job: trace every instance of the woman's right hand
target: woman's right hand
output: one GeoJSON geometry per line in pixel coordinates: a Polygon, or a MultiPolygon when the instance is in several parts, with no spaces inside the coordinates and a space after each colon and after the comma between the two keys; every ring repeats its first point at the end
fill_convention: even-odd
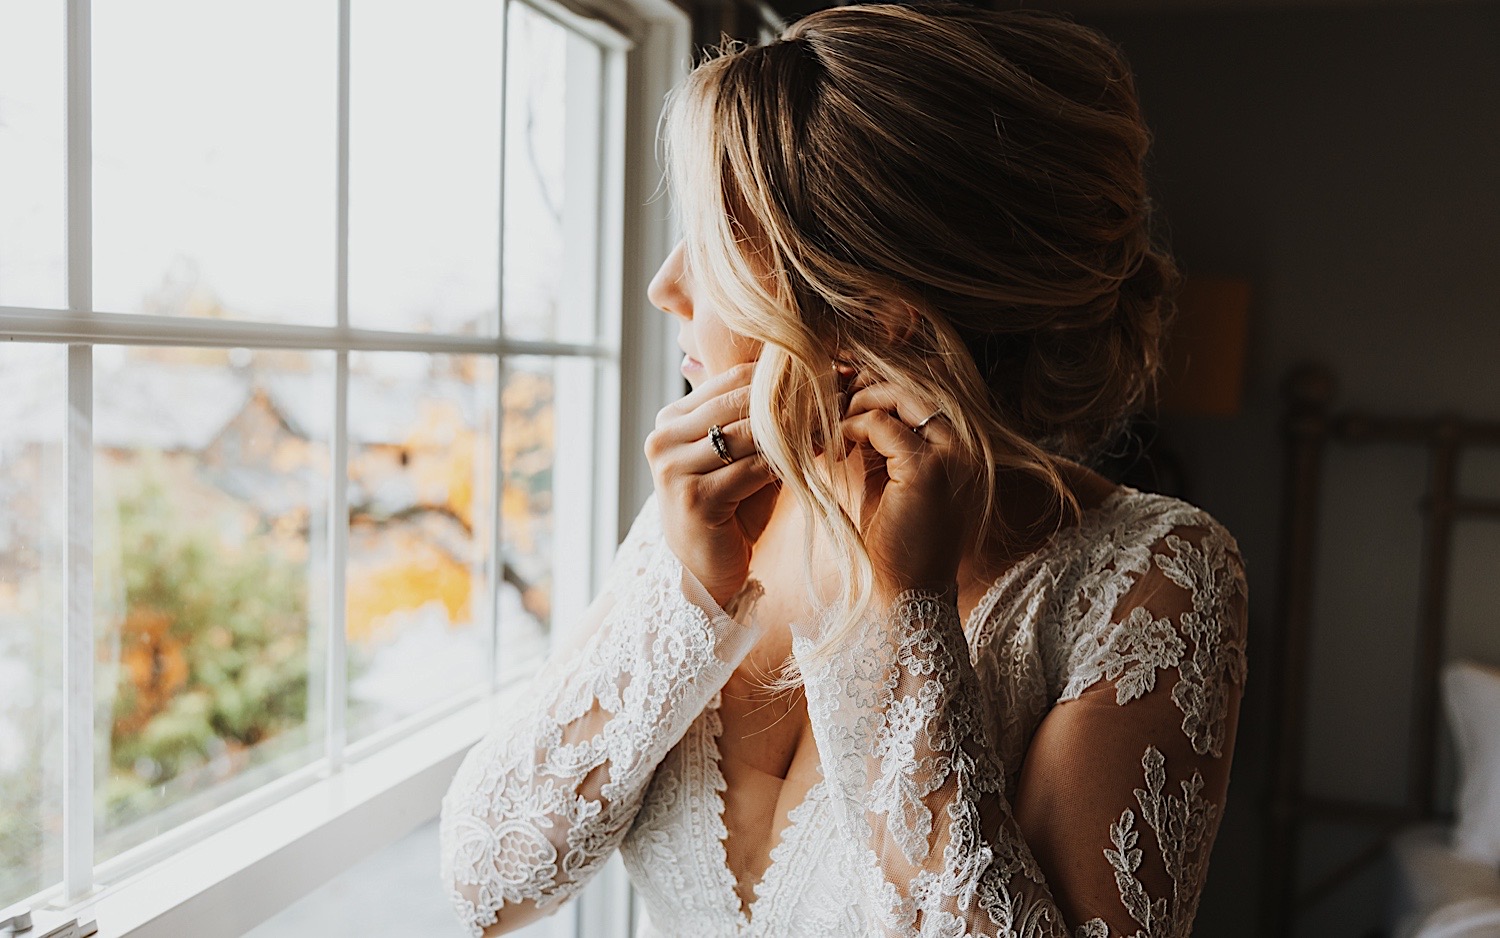
{"type": "Polygon", "coordinates": [[[644,450],[652,470],[665,540],[683,566],[693,573],[721,606],[740,590],[748,575],[752,546],[766,528],[780,487],[764,456],[755,448],[747,412],[753,363],[743,363],[709,379],[658,413],[654,430],[647,435],[644,450]],[[719,424],[733,461],[725,465],[708,438],[710,427],[719,424]]]}

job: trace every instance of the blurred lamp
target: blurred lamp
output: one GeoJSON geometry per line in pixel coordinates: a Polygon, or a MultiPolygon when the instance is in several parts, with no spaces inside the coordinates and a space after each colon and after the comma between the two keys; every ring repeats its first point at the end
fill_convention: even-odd
{"type": "Polygon", "coordinates": [[[1228,416],[1237,414],[1242,402],[1251,287],[1247,281],[1227,278],[1188,277],[1177,297],[1177,318],[1167,339],[1164,371],[1160,380],[1158,402],[1161,414],[1228,416]]]}

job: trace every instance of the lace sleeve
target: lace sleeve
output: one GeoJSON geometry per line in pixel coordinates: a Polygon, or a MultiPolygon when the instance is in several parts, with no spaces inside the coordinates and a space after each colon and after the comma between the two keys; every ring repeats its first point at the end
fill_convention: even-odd
{"type": "Polygon", "coordinates": [[[654,770],[755,642],[757,629],[729,617],[662,541],[654,494],[639,514],[605,578],[606,587],[585,617],[599,625],[551,658],[534,680],[525,705],[467,752],[441,805],[442,877],[458,915],[474,937],[505,932],[548,913],[579,891],[619,845],[635,816],[654,770]]]}
{"type": "MultiPolygon", "coordinates": [[[[878,934],[890,936],[1044,936],[1170,938],[1189,935],[1227,787],[1229,758],[1244,678],[1245,586],[1241,563],[1228,534],[1216,526],[1176,529],[1150,548],[1149,566],[1116,604],[1103,637],[1089,637],[1077,655],[1080,674],[1094,663],[1093,682],[1080,681],[1071,699],[1056,704],[1032,737],[1013,804],[1005,791],[1005,768],[995,754],[996,717],[980,692],[956,605],[957,589],[905,591],[851,644],[825,663],[803,667],[809,712],[823,768],[847,834],[864,845],[860,884],[878,934]],[[1152,833],[1142,840],[1135,808],[1152,833]]],[[[794,626],[793,652],[802,661],[818,633],[794,626]]]]}

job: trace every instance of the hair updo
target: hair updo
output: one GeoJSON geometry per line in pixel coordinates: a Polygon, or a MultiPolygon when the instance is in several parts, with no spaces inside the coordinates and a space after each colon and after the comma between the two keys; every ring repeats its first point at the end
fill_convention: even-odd
{"type": "MultiPolygon", "coordinates": [[[[840,6],[808,14],[764,46],[725,43],[693,71],[668,104],[666,135],[670,180],[683,221],[688,265],[730,329],[765,343],[752,384],[751,430],[776,473],[844,549],[851,564],[844,597],[852,619],[864,612],[872,581],[869,561],[848,514],[815,470],[814,441],[836,438],[839,417],[830,359],[840,357],[941,407],[965,447],[994,473],[1007,467],[1033,473],[1076,511],[1056,469],[1057,457],[1087,458],[1143,401],[1154,380],[1176,267],[1152,239],[1152,207],[1142,167],[1150,144],[1129,66],[1118,48],[1098,33],[1052,13],[989,10],[948,2],[840,6]]],[[[981,534],[995,521],[993,500],[981,522],[981,534]]]]}

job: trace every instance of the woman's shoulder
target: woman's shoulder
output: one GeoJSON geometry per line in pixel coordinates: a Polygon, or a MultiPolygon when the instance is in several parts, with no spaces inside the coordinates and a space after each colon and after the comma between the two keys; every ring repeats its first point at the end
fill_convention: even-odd
{"type": "Polygon", "coordinates": [[[1062,641],[1092,626],[1105,626],[1108,614],[1142,577],[1168,568],[1185,573],[1191,566],[1240,565],[1238,546],[1226,528],[1207,511],[1183,499],[1139,490],[1095,477],[1088,498],[1075,522],[1057,530],[1044,544],[1014,564],[1000,568],[999,574],[984,573],[985,594],[980,603],[986,618],[1006,616],[1005,610],[1025,597],[1046,598],[1040,603],[1028,599],[1033,614],[1053,621],[1036,623],[1040,631],[1062,641]]]}
{"type": "MultiPolygon", "coordinates": [[[[1079,511],[1053,532],[1029,558],[1056,576],[1104,567],[1123,573],[1144,568],[1148,549],[1172,534],[1232,540],[1225,528],[1207,511],[1182,498],[1145,491],[1113,481],[1081,463],[1062,459],[1058,464],[1058,477],[1079,511]]],[[[1034,495],[1021,487],[1031,481],[1024,479],[1010,487],[1019,505],[1022,499],[1051,499],[1051,491],[1034,495]]]]}
{"type": "Polygon", "coordinates": [[[1247,586],[1243,562],[1232,534],[1210,513],[1182,499],[1123,489],[1103,505],[1087,540],[1093,552],[1087,567],[1069,584],[1067,596],[1053,608],[1059,614],[1057,644],[1051,649],[1060,701],[1072,700],[1102,680],[1112,685],[1116,703],[1122,705],[1151,691],[1162,669],[1185,667],[1182,688],[1173,690],[1173,698],[1184,713],[1184,726],[1197,752],[1219,754],[1223,739],[1224,687],[1243,684],[1246,672],[1247,586]]]}
{"type": "Polygon", "coordinates": [[[1209,544],[1238,556],[1238,547],[1231,533],[1208,511],[1182,498],[1139,490],[1119,484],[1107,497],[1084,512],[1078,524],[1059,540],[1059,546],[1088,569],[1104,568],[1122,574],[1145,571],[1153,566],[1152,557],[1179,549],[1180,543],[1209,544]]]}
{"type": "Polygon", "coordinates": [[[1096,637],[1113,631],[1132,616],[1131,606],[1140,605],[1156,619],[1170,606],[1177,610],[1216,605],[1247,592],[1243,561],[1235,538],[1211,513],[1183,499],[1119,486],[1108,497],[1085,512],[1079,523],[1064,533],[1046,561],[1053,588],[1049,609],[1060,641],[1069,645],[1091,634],[1096,637]]]}
{"type": "Polygon", "coordinates": [[[1238,547],[1229,531],[1209,512],[1183,499],[1108,483],[1097,486],[1074,523],[1056,530],[1046,542],[1014,564],[983,574],[984,592],[974,610],[979,629],[987,631],[1005,624],[1023,603],[1035,631],[1049,643],[1068,643],[1082,632],[1108,627],[1109,615],[1142,578],[1171,570],[1184,580],[1191,569],[1241,566],[1238,547]]]}
{"type": "MultiPolygon", "coordinates": [[[[1115,569],[1142,577],[1159,577],[1163,582],[1150,584],[1138,602],[1144,606],[1182,604],[1200,608],[1220,604],[1232,596],[1241,596],[1247,591],[1243,559],[1236,539],[1218,519],[1202,508],[1180,498],[1127,490],[1116,527],[1114,547],[1106,544],[1104,550],[1116,552],[1115,569]],[[1121,562],[1128,555],[1130,563],[1121,562]]],[[[1124,594],[1120,600],[1128,602],[1131,594],[1124,594]]]]}

